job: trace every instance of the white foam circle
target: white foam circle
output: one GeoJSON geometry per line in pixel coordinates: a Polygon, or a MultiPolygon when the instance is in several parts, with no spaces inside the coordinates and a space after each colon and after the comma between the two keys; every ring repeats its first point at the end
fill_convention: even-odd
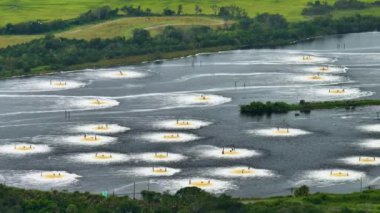
{"type": "Polygon", "coordinates": [[[51,151],[51,149],[48,145],[38,144],[22,144],[16,143],[18,144],[11,144],[1,145],[0,148],[0,153],[10,155],[25,155],[32,154],[47,153],[51,151]]]}
{"type": "Polygon", "coordinates": [[[142,161],[155,163],[170,162],[175,162],[185,160],[187,157],[181,154],[176,153],[160,152],[149,152],[145,153],[142,153],[133,155],[132,158],[137,161],[142,161]]]}
{"type": "Polygon", "coordinates": [[[354,156],[350,157],[346,157],[339,160],[346,164],[352,165],[367,166],[380,165],[380,160],[378,157],[370,156],[354,156]]]}
{"type": "Polygon", "coordinates": [[[373,94],[372,92],[364,91],[359,90],[361,89],[355,88],[344,88],[333,87],[329,88],[315,89],[317,95],[328,97],[332,97],[332,98],[336,97],[338,99],[351,99],[369,96],[373,94]]]}
{"type": "Polygon", "coordinates": [[[26,174],[22,176],[22,180],[27,182],[28,183],[34,185],[42,185],[46,184],[58,186],[63,185],[67,185],[77,181],[77,179],[81,176],[79,176],[75,174],[69,173],[65,171],[33,171],[31,172],[26,174]]]}
{"type": "Polygon", "coordinates": [[[343,67],[329,66],[311,66],[313,67],[308,67],[304,69],[309,72],[322,73],[346,73],[347,69],[348,68],[343,67]]]}
{"type": "Polygon", "coordinates": [[[193,178],[185,179],[163,180],[154,180],[153,182],[157,183],[164,191],[168,190],[173,192],[186,187],[196,187],[209,192],[216,193],[222,193],[227,190],[234,189],[236,188],[236,186],[230,182],[228,181],[219,180],[210,178],[194,177],[193,178]]]}
{"type": "Polygon", "coordinates": [[[216,176],[228,178],[252,178],[269,177],[273,177],[274,173],[270,170],[254,168],[245,166],[237,166],[233,167],[223,167],[219,168],[211,169],[211,174],[216,176]]]}
{"type": "Polygon", "coordinates": [[[331,59],[324,57],[317,56],[313,55],[297,55],[295,56],[289,56],[285,58],[285,61],[288,62],[300,64],[311,64],[326,63],[330,61],[331,59]]]}
{"type": "Polygon", "coordinates": [[[176,97],[176,102],[181,105],[190,105],[209,106],[213,106],[223,104],[231,101],[231,98],[227,98],[222,96],[217,95],[205,94],[183,94],[176,97]]]}
{"type": "Polygon", "coordinates": [[[181,171],[181,169],[177,169],[168,167],[161,166],[157,166],[155,167],[145,167],[131,168],[131,169],[126,171],[126,172],[131,173],[136,176],[141,176],[146,177],[151,176],[155,177],[162,176],[172,176],[181,171]]]}
{"type": "Polygon", "coordinates": [[[210,125],[212,123],[208,122],[199,120],[189,119],[173,119],[169,120],[165,120],[159,121],[154,124],[154,128],[161,129],[165,129],[182,130],[195,129],[199,129],[206,126],[210,125]]]}
{"type": "Polygon", "coordinates": [[[360,130],[367,132],[373,132],[380,133],[380,124],[371,124],[367,125],[364,125],[359,127],[360,130]]]}
{"type": "MultiPolygon", "coordinates": [[[[14,79],[6,81],[5,80],[4,87],[4,91],[17,92],[35,92],[52,91],[65,90],[79,88],[84,87],[86,84],[83,82],[71,80],[64,80],[54,79],[50,80],[46,79],[14,79]]],[[[3,90],[3,88],[0,89],[3,90]]]]}
{"type": "Polygon", "coordinates": [[[361,147],[371,149],[380,149],[380,139],[367,139],[369,140],[365,140],[359,144],[361,147]]]}
{"type": "Polygon", "coordinates": [[[128,156],[124,154],[108,152],[95,152],[91,153],[85,153],[79,154],[69,157],[71,159],[77,162],[89,163],[94,164],[107,164],[124,162],[129,160],[128,156]]]}
{"type": "Polygon", "coordinates": [[[62,140],[67,143],[70,144],[74,145],[93,146],[97,146],[109,144],[114,142],[118,139],[117,138],[108,136],[100,135],[96,135],[82,134],[84,135],[79,135],[63,137],[62,140]]]}
{"type": "Polygon", "coordinates": [[[341,182],[356,181],[360,180],[360,178],[365,176],[365,173],[352,170],[340,169],[326,169],[324,170],[318,170],[310,171],[305,173],[304,178],[306,179],[323,182],[341,182]]]}
{"type": "Polygon", "coordinates": [[[130,128],[118,125],[119,124],[102,124],[98,123],[100,124],[94,124],[80,125],[73,128],[73,131],[76,132],[86,133],[105,134],[112,134],[121,133],[130,130],[130,128]]]}
{"type": "Polygon", "coordinates": [[[316,74],[312,75],[303,75],[292,77],[292,80],[300,82],[325,82],[323,83],[330,82],[338,82],[343,81],[343,77],[342,76],[338,76],[321,74],[316,74]]]}
{"type": "Polygon", "coordinates": [[[159,133],[148,133],[141,136],[141,138],[147,141],[152,142],[175,143],[184,142],[187,142],[199,139],[199,137],[194,134],[189,133],[177,132],[161,132],[159,133]]]}
{"type": "Polygon", "coordinates": [[[100,71],[96,71],[96,75],[99,77],[103,78],[116,79],[125,79],[142,78],[146,76],[146,74],[145,73],[128,70],[113,70],[111,71],[104,70],[100,71]]]}
{"type": "Polygon", "coordinates": [[[209,146],[198,146],[194,148],[195,152],[197,152],[199,156],[203,158],[222,159],[236,159],[247,158],[262,155],[258,152],[259,151],[242,148],[225,147],[225,148],[221,147],[209,146]]]}
{"type": "Polygon", "coordinates": [[[115,100],[104,98],[97,97],[93,98],[85,98],[69,100],[70,101],[66,102],[66,107],[72,107],[80,109],[100,109],[113,107],[119,105],[119,102],[115,100]]]}
{"type": "Polygon", "coordinates": [[[261,129],[253,130],[249,130],[248,133],[260,136],[277,137],[294,137],[306,135],[311,134],[310,132],[299,129],[291,128],[268,128],[266,129],[261,129]]]}

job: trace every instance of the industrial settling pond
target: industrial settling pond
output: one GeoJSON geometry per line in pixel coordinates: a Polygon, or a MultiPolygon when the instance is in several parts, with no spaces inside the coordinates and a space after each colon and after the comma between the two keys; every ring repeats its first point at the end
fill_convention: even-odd
{"type": "Polygon", "coordinates": [[[0,81],[0,180],[3,184],[24,188],[74,190],[96,192],[107,191],[122,195],[131,193],[135,182],[136,192],[145,189],[173,192],[184,186],[196,186],[211,192],[228,194],[244,197],[289,194],[291,188],[306,184],[314,191],[337,192],[359,191],[361,186],[376,187],[380,173],[380,124],[377,115],[380,107],[367,107],[349,111],[343,109],[314,111],[310,114],[297,116],[293,113],[268,117],[250,117],[239,115],[239,105],[255,101],[278,101],[297,102],[302,99],[309,101],[336,100],[362,98],[380,98],[380,33],[374,32],[329,37],[278,49],[240,50],[192,56],[182,58],[132,66],[103,69],[91,69],[24,78],[14,78],[0,81]]]}

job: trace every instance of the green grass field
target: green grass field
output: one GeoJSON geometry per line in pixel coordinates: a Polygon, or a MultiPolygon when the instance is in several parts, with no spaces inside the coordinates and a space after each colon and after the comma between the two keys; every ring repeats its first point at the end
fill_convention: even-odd
{"type": "Polygon", "coordinates": [[[37,38],[39,38],[42,36],[38,35],[4,35],[0,35],[0,48],[13,45],[27,42],[37,38]]]}
{"type": "Polygon", "coordinates": [[[351,16],[355,14],[365,15],[380,16],[380,7],[372,7],[374,8],[370,8],[361,10],[351,10],[337,11],[333,14],[334,18],[339,18],[344,17],[351,16]]]}
{"type": "MultiPolygon", "coordinates": [[[[159,13],[166,7],[176,10],[179,4],[183,5],[184,13],[193,14],[195,5],[200,5],[204,14],[214,14],[210,6],[215,4],[219,6],[235,4],[247,10],[250,16],[265,12],[282,14],[290,21],[298,21],[307,19],[307,17],[301,16],[301,12],[309,0],[203,0],[107,0],[109,1],[101,0],[0,0],[0,26],[4,26],[7,23],[13,23],[29,21],[39,19],[43,20],[66,19],[73,18],[90,9],[106,5],[114,7],[120,7],[124,5],[132,5],[136,6],[140,5],[144,8],[150,8],[155,12],[159,13]]],[[[214,18],[189,16],[191,17],[153,17],[149,19],[140,17],[138,18],[123,18],[96,24],[81,26],[56,34],[59,36],[69,38],[81,38],[85,39],[98,38],[109,38],[117,36],[121,36],[130,37],[133,30],[137,28],[142,28],[149,29],[153,35],[161,31],[163,27],[169,25],[182,26],[196,25],[219,26],[223,24],[222,20],[214,18]]],[[[0,36],[0,48],[29,41],[42,36],[43,35],[24,35],[10,36],[0,36]]],[[[356,10],[338,11],[333,14],[336,18],[355,14],[372,15],[380,15],[380,7],[376,7],[362,10],[356,10]]],[[[363,0],[361,1],[371,2],[376,0],[363,0]]],[[[331,3],[336,0],[326,0],[331,3]]]]}
{"type": "MultiPolygon", "coordinates": [[[[208,14],[212,14],[213,12],[210,6],[215,4],[219,6],[235,4],[247,10],[250,16],[254,16],[258,13],[262,13],[266,12],[273,13],[278,13],[283,15],[290,21],[296,21],[306,19],[301,14],[302,9],[304,8],[309,0],[106,0],[108,1],[102,0],[0,0],[0,27],[8,23],[16,23],[39,19],[44,20],[63,19],[67,19],[75,17],[89,9],[107,5],[114,7],[119,7],[125,5],[140,5],[144,8],[150,7],[155,12],[160,13],[166,7],[176,10],[179,4],[183,5],[184,13],[193,14],[194,12],[195,5],[200,5],[204,13],[208,14]]],[[[327,0],[327,2],[334,2],[334,0],[327,0]]],[[[363,0],[370,2],[375,0],[363,0]]]]}
{"type": "Polygon", "coordinates": [[[118,36],[131,37],[133,30],[138,28],[142,28],[150,30],[156,30],[170,25],[173,26],[192,26],[196,25],[211,26],[222,26],[225,22],[221,19],[208,17],[186,16],[181,17],[143,17],[123,18],[114,20],[92,25],[80,26],[68,31],[62,33],[58,33],[57,36],[68,38],[81,38],[85,39],[100,38],[110,38],[118,36]]]}
{"type": "MultiPolygon", "coordinates": [[[[151,34],[154,35],[161,31],[164,27],[169,25],[182,27],[198,25],[215,27],[224,25],[224,21],[218,18],[197,16],[183,16],[179,17],[152,17],[148,18],[144,17],[122,18],[91,25],[79,26],[63,32],[57,33],[56,36],[68,38],[86,39],[99,38],[112,38],[118,36],[123,36],[127,38],[131,37],[133,30],[139,28],[144,28],[151,31],[151,34]]],[[[43,35],[0,35],[0,47],[22,43],[38,38],[43,37],[43,35]]]]}

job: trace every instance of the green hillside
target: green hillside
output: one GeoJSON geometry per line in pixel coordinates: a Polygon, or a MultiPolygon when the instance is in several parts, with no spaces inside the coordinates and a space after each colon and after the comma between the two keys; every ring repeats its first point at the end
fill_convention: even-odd
{"type": "MultiPolygon", "coordinates": [[[[236,5],[245,9],[252,18],[260,13],[268,12],[273,14],[278,13],[284,16],[288,21],[293,22],[312,18],[301,15],[302,10],[306,7],[309,0],[242,0],[238,1],[218,0],[163,0],[159,1],[149,0],[111,0],[107,1],[101,0],[59,0],[55,1],[49,0],[2,0],[0,4],[0,26],[4,26],[8,23],[15,23],[39,20],[48,21],[60,19],[69,19],[76,18],[81,14],[91,9],[98,8],[102,6],[110,6],[114,8],[120,8],[127,5],[136,7],[141,5],[142,9],[150,8],[154,14],[161,14],[164,8],[169,8],[176,11],[179,5],[182,5],[184,14],[195,14],[195,5],[199,5],[202,9],[202,14],[215,14],[215,8],[212,6],[236,5]]],[[[129,38],[134,29],[141,28],[149,30],[153,36],[160,32],[166,26],[186,27],[198,25],[209,26],[215,28],[224,24],[220,18],[215,18],[203,16],[183,16],[161,17],[148,17],[118,18],[114,20],[107,20],[100,22],[78,26],[53,33],[60,37],[81,39],[104,38],[112,38],[119,36],[129,38]]],[[[12,45],[28,42],[34,39],[43,37],[44,35],[5,35],[0,35],[0,48],[12,45]]],[[[380,16],[380,7],[372,7],[358,10],[337,10],[332,13],[334,18],[338,18],[350,16],[356,14],[380,16]]],[[[361,2],[373,2],[377,0],[361,0],[361,2]]],[[[336,0],[326,0],[331,4],[336,0]]]]}
{"type": "MultiPolygon", "coordinates": [[[[212,14],[213,12],[211,6],[216,5],[221,6],[234,4],[247,10],[250,16],[254,16],[258,13],[262,13],[266,12],[273,13],[278,13],[283,15],[290,21],[304,20],[306,18],[301,15],[302,10],[310,0],[232,0],[234,1],[228,0],[110,0],[106,1],[102,0],[2,0],[0,3],[0,27],[8,23],[16,23],[39,19],[44,20],[63,19],[67,19],[75,17],[88,10],[94,8],[107,5],[114,7],[120,7],[126,5],[132,5],[136,6],[140,5],[144,8],[149,8],[157,13],[161,12],[164,8],[168,8],[176,10],[179,4],[182,4],[184,12],[190,14],[194,14],[195,5],[199,5],[202,9],[203,13],[208,14],[212,14]]],[[[374,0],[363,0],[371,3],[374,0]]],[[[327,2],[334,2],[334,0],[327,0],[327,2]]]]}
{"type": "MultiPolygon", "coordinates": [[[[197,25],[215,27],[224,25],[224,20],[218,18],[198,16],[189,16],[171,17],[162,16],[158,17],[141,17],[119,18],[119,19],[81,26],[76,27],[56,34],[58,37],[82,39],[105,38],[113,38],[119,36],[130,38],[134,29],[141,28],[149,30],[153,36],[154,35],[166,26],[177,26],[175,27],[193,26],[197,25]]],[[[0,48],[16,44],[28,42],[34,39],[43,37],[45,35],[0,35],[0,48]]]]}

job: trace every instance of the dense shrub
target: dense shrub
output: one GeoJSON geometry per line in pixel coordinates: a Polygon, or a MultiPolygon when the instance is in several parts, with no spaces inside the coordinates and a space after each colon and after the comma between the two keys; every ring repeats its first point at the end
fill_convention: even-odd
{"type": "Polygon", "coordinates": [[[310,2],[306,5],[309,7],[304,8],[302,12],[302,15],[320,15],[329,13],[334,10],[334,7],[330,5],[326,2],[322,2],[318,0],[314,2],[310,2]]]}
{"type": "Polygon", "coordinates": [[[298,188],[294,191],[294,196],[298,197],[302,197],[310,195],[309,194],[309,188],[305,185],[302,186],[298,188]]]}
{"type": "Polygon", "coordinates": [[[236,19],[246,18],[248,17],[247,12],[243,9],[234,5],[229,5],[231,6],[223,6],[219,8],[219,10],[218,15],[224,18],[225,19],[229,19],[238,18],[236,19]]]}
{"type": "Polygon", "coordinates": [[[135,8],[136,7],[130,6],[125,6],[120,9],[126,16],[134,17],[145,16],[149,16],[153,15],[153,14],[150,8],[148,8],[144,10],[139,6],[135,8]]]}

